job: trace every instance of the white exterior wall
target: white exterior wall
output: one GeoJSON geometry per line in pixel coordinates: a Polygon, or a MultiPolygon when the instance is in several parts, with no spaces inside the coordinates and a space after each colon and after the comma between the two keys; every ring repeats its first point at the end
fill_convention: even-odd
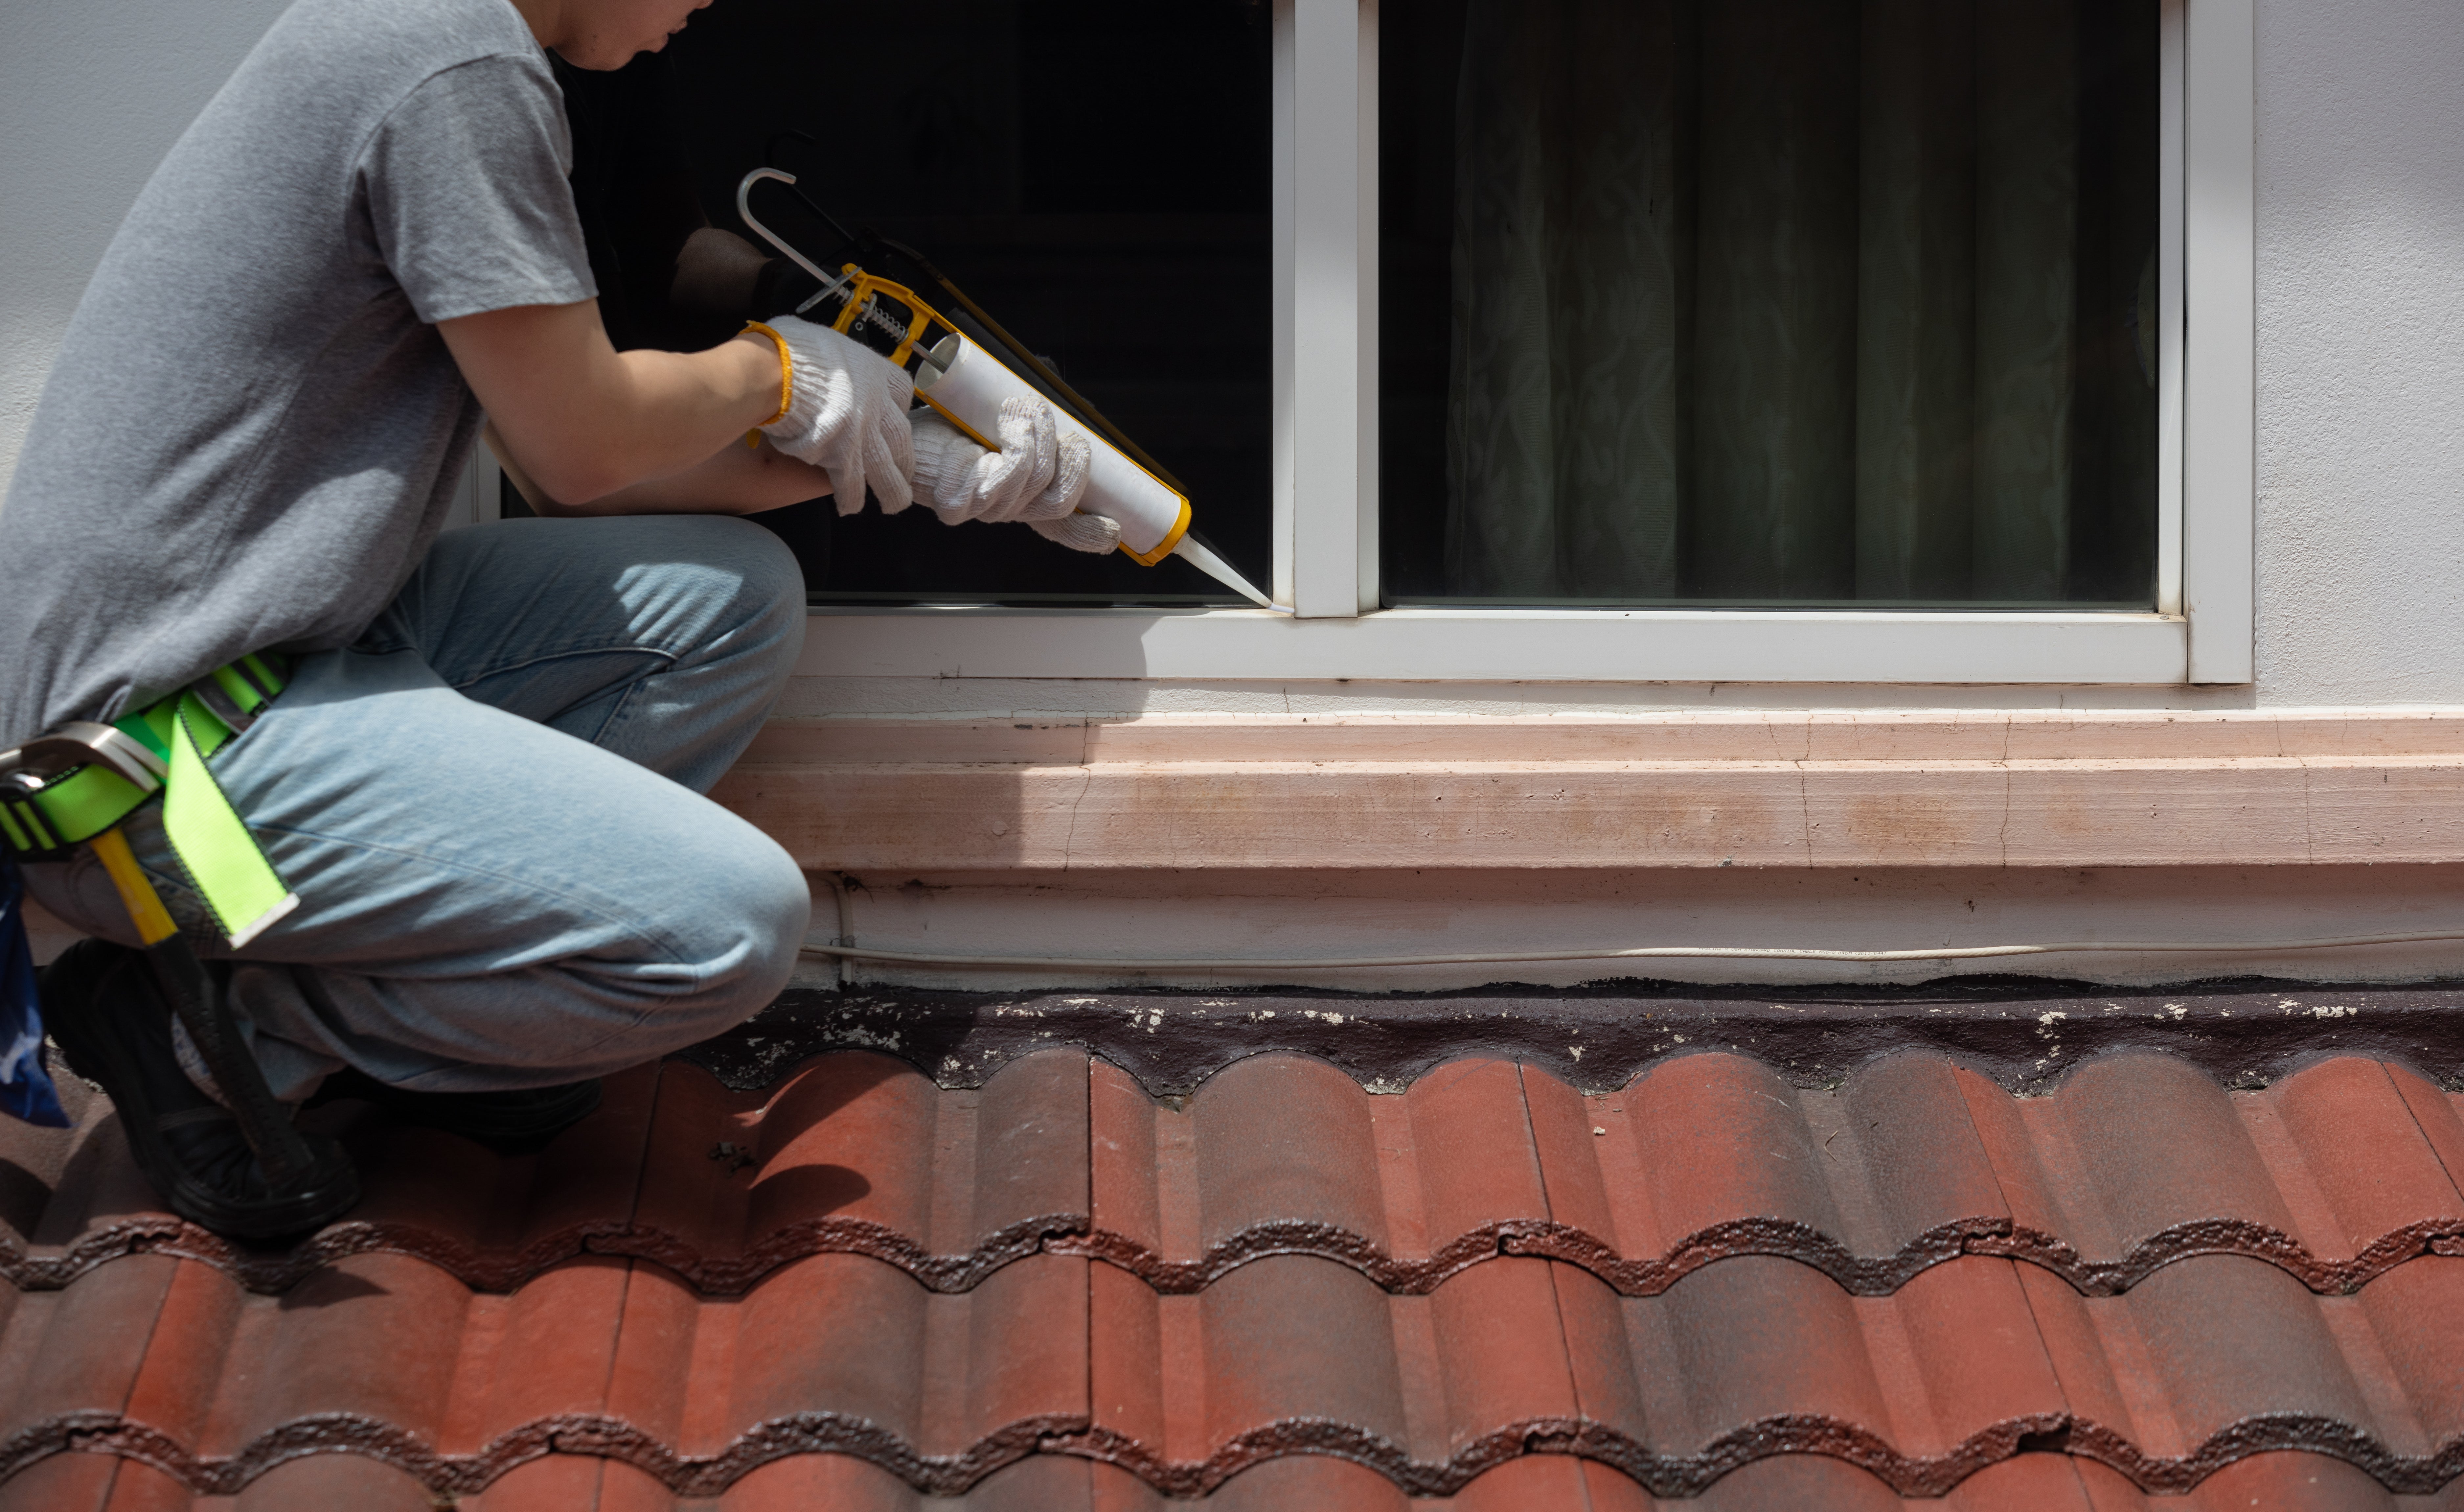
{"type": "Polygon", "coordinates": [[[5,47],[0,45],[0,491],[4,489],[65,325],[101,253],[143,185],[180,133],[284,8],[284,0],[214,0],[206,5],[171,0],[111,0],[104,4],[15,4],[8,9],[5,47]]]}
{"type": "Polygon", "coordinates": [[[2257,700],[2261,704],[2464,703],[2464,11],[2448,0],[2263,0],[2258,33],[2258,365],[2257,700]]]}
{"type": "MultiPolygon", "coordinates": [[[[781,713],[801,716],[1365,712],[1500,714],[1688,707],[2315,708],[2464,705],[2464,12],[2450,0],[2259,0],[2257,40],[2256,679],[2247,686],[2209,688],[1187,682],[799,678],[781,713]]],[[[2024,875],[1953,869],[1867,878],[1770,876],[1723,883],[1533,882],[1488,871],[1387,888],[1361,879],[1223,887],[1119,878],[1080,889],[971,877],[904,893],[875,878],[855,898],[853,926],[867,944],[1074,955],[1118,954],[1123,899],[1145,914],[1138,954],[1292,956],[1519,947],[1573,930],[1602,945],[1665,941],[1679,901],[1690,940],[1875,945],[1984,940],[1982,918],[1995,939],[2214,938],[2237,906],[2246,932],[2348,933],[2464,918],[2464,867],[2413,868],[2395,886],[2293,867],[2258,879],[2189,869],[2101,882],[2091,874],[2024,875]]],[[[0,72],[0,479],[5,481],[60,331],[95,259],[152,164],[279,9],[279,0],[224,0],[210,8],[125,0],[110,6],[19,7],[0,72]]],[[[2412,948],[2264,965],[2318,976],[2464,974],[2464,947],[2412,948]]],[[[1838,980],[1856,969],[1653,966],[1653,975],[1838,980]]],[[[2110,979],[2185,974],[2193,965],[2079,962],[2062,970],[2110,979]]],[[[1598,970],[1521,968],[1383,981],[1573,980],[1598,970]]],[[[990,986],[997,976],[913,977],[990,986]]]]}

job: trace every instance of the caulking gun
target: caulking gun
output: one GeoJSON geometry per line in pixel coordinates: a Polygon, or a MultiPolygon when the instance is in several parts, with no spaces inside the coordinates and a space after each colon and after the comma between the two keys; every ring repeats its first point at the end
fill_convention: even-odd
{"type": "MultiPolygon", "coordinates": [[[[749,203],[752,187],[766,179],[793,188],[794,175],[761,167],[746,174],[737,187],[737,207],[743,224],[823,285],[794,312],[801,316],[828,301],[839,306],[831,326],[880,352],[913,375],[916,397],[979,444],[992,451],[1001,403],[1014,396],[1051,402],[1062,433],[1081,435],[1089,447],[1089,478],[1079,511],[1111,519],[1119,527],[1119,549],[1145,567],[1177,555],[1261,607],[1286,613],[1190,531],[1192,510],[1185,492],[1171,476],[918,254],[895,243],[875,241],[913,265],[946,296],[958,313],[944,317],[908,287],[872,275],[851,260],[833,276],[755,217],[749,203]]],[[[797,198],[836,230],[836,223],[799,191],[797,198]]]]}

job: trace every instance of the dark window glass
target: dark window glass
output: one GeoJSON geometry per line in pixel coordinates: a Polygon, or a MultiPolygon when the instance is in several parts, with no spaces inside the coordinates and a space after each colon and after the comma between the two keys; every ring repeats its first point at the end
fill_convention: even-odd
{"type": "MultiPolygon", "coordinates": [[[[1115,0],[891,0],[857,8],[787,0],[734,0],[698,13],[672,44],[676,116],[710,222],[736,230],[735,189],[744,170],[767,163],[798,175],[800,188],[838,219],[916,248],[1188,486],[1197,530],[1254,580],[1270,578],[1271,316],[1271,27],[1265,6],[1238,0],[1155,5],[1115,0]]],[[[825,501],[759,516],[797,548],[817,601],[1235,602],[1180,560],[1143,568],[1117,552],[1101,558],[1065,550],[1016,525],[942,525],[920,507],[888,519],[873,506],[846,519],[825,501]]],[[[774,184],[756,190],[755,214],[814,254],[834,239],[774,184]]]]}
{"type": "Polygon", "coordinates": [[[2157,0],[1433,0],[1388,8],[1381,24],[1381,484],[1385,593],[1390,603],[2149,608],[2156,530],[2156,291],[2159,42],[2157,0]]]}

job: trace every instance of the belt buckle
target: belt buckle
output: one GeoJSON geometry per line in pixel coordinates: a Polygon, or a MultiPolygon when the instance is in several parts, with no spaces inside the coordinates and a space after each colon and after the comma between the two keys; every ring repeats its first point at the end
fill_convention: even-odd
{"type": "Polygon", "coordinates": [[[147,795],[159,789],[167,776],[167,763],[140,743],[112,725],[83,721],[69,723],[20,746],[0,752],[0,782],[29,795],[83,766],[103,765],[147,795]]]}

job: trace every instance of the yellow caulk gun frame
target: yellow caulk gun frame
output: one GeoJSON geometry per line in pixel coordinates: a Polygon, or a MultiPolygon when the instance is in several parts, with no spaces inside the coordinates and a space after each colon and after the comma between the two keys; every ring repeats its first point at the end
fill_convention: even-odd
{"type": "MultiPolygon", "coordinates": [[[[913,376],[916,396],[987,451],[1001,450],[992,436],[1004,399],[1045,396],[1013,367],[995,357],[964,329],[928,304],[910,287],[870,274],[849,261],[835,275],[826,273],[754,216],[748,201],[753,185],[769,178],[793,187],[796,178],[776,168],[752,169],[738,184],[737,210],[744,224],[824,286],[799,308],[799,314],[826,299],[841,301],[832,327],[880,350],[913,376]]],[[[1165,472],[920,257],[894,248],[940,282],[986,333],[1009,348],[1015,361],[1069,402],[1053,406],[1061,427],[1083,436],[1089,448],[1089,479],[1080,511],[1111,519],[1119,527],[1119,549],[1144,567],[1177,554],[1265,609],[1283,611],[1190,533],[1192,511],[1185,491],[1165,472]]]]}

